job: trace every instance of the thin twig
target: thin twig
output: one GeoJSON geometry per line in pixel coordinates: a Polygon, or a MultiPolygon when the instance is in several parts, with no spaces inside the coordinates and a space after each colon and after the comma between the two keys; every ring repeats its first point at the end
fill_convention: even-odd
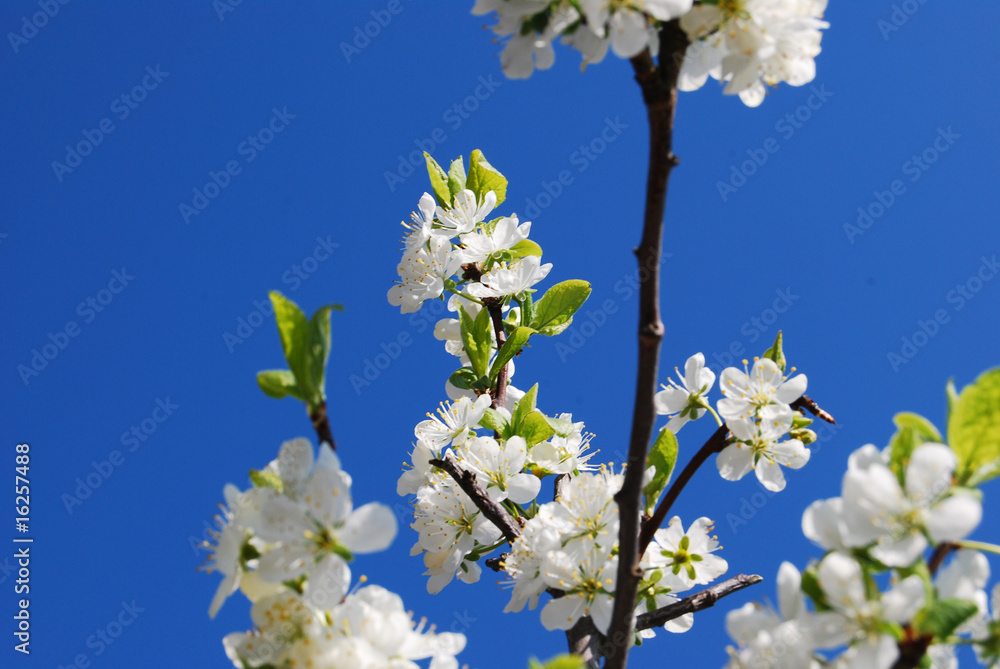
{"type": "MultiPolygon", "coordinates": [[[[502,306],[500,301],[494,298],[487,298],[485,304],[493,323],[497,342],[497,350],[501,350],[506,342],[506,336],[503,324],[502,306]]],[[[504,407],[506,396],[506,391],[508,380],[508,365],[505,364],[498,374],[495,388],[492,395],[493,399],[492,405],[495,410],[504,407]]]]}
{"type": "Polygon", "coordinates": [[[486,518],[492,522],[503,534],[508,541],[513,542],[521,535],[521,529],[515,520],[507,510],[488,495],[479,484],[474,473],[461,468],[450,453],[443,459],[430,459],[430,464],[446,471],[472,500],[486,518]]]}
{"type": "Polygon", "coordinates": [[[315,431],[321,444],[328,443],[332,450],[336,451],[336,444],[332,435],[332,431],[330,425],[325,401],[311,411],[309,416],[315,431]]]}
{"type": "Polygon", "coordinates": [[[761,576],[741,574],[722,583],[690,596],[675,603],[637,617],[635,630],[643,630],[662,626],[666,623],[688,613],[692,613],[712,607],[721,598],[755,584],[759,583],[763,580],[761,576]]]}
{"type": "Polygon", "coordinates": [[[655,533],[663,524],[672,506],[696,471],[712,454],[718,453],[725,448],[727,441],[728,428],[724,425],[719,427],[692,458],[678,477],[673,483],[657,507],[653,515],[642,523],[638,546],[638,554],[642,555],[652,539],[655,533]]]}
{"type": "Polygon", "coordinates": [[[807,410],[814,415],[831,424],[836,424],[836,421],[831,414],[824,410],[813,400],[806,395],[802,395],[799,399],[795,400],[790,406],[801,411],[803,409],[807,410]]]}
{"type": "Polygon", "coordinates": [[[672,135],[677,96],[677,79],[688,43],[687,35],[676,20],[665,23],[660,32],[659,68],[654,65],[648,49],[630,60],[645,103],[650,127],[650,152],[642,239],[636,250],[640,271],[638,347],[639,353],[635,401],[629,447],[628,466],[622,488],[615,496],[619,509],[619,558],[616,592],[608,638],[605,669],[625,669],[631,639],[637,586],[641,575],[638,546],[642,483],[645,463],[656,417],[653,397],[656,393],[660,346],[665,329],[660,318],[660,260],[662,252],[663,221],[670,171],[679,163],[672,150],[672,135]]]}

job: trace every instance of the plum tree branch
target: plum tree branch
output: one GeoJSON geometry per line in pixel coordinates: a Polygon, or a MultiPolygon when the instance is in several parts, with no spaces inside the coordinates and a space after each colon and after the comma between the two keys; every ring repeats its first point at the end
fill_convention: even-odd
{"type": "Polygon", "coordinates": [[[679,162],[672,150],[672,136],[677,97],[677,79],[688,44],[687,36],[677,19],[664,24],[660,31],[659,65],[655,66],[648,48],[630,60],[645,103],[650,129],[650,149],[643,231],[636,253],[641,272],[639,290],[638,371],[627,467],[623,486],[615,497],[619,510],[619,559],[616,593],[606,649],[605,669],[623,669],[626,665],[631,638],[637,586],[640,578],[638,546],[642,480],[656,416],[653,398],[656,391],[660,346],[665,329],[660,318],[660,260],[662,252],[663,220],[670,172],[679,162]]]}
{"type": "Polygon", "coordinates": [[[513,542],[521,535],[521,529],[517,522],[505,508],[490,497],[479,484],[474,473],[461,468],[450,452],[444,459],[430,459],[430,464],[446,471],[472,500],[486,518],[500,530],[508,541],[513,542]]]}

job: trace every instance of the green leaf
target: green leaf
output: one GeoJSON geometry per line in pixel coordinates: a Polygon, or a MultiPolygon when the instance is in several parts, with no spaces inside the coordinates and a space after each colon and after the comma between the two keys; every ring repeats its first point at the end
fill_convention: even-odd
{"type": "Polygon", "coordinates": [[[656,467],[654,476],[644,489],[646,510],[650,513],[654,510],[660,495],[669,483],[676,461],[678,453],[678,443],[674,434],[664,426],[649,452],[646,463],[647,468],[651,465],[656,467]]]}
{"type": "Polygon", "coordinates": [[[338,304],[332,304],[319,308],[310,320],[309,326],[310,332],[309,346],[307,352],[307,365],[309,369],[311,386],[319,393],[312,403],[314,406],[325,400],[325,372],[328,361],[331,345],[331,337],[330,314],[332,310],[343,311],[343,307],[338,304]]]}
{"type": "Polygon", "coordinates": [[[953,411],[955,403],[957,402],[959,394],[956,389],[954,382],[954,379],[949,379],[946,385],[946,395],[947,399],[946,414],[946,421],[949,421],[953,411]]]}
{"type": "Polygon", "coordinates": [[[572,322],[572,318],[589,296],[592,288],[588,282],[580,280],[568,280],[552,286],[534,305],[534,317],[530,326],[545,336],[550,336],[558,334],[566,329],[572,322]]]}
{"type": "Polygon", "coordinates": [[[271,488],[275,490],[279,493],[283,493],[283,482],[277,473],[272,471],[266,471],[250,470],[249,477],[254,486],[260,488],[271,488]]]}
{"type": "Polygon", "coordinates": [[[546,420],[553,429],[556,435],[563,438],[568,437],[575,432],[575,427],[572,422],[556,418],[546,416],[546,420]]]}
{"type": "Polygon", "coordinates": [[[470,390],[479,389],[481,378],[476,375],[473,370],[467,367],[463,367],[455,372],[450,376],[449,381],[456,387],[461,389],[470,390]]]}
{"type": "Polygon", "coordinates": [[[448,187],[451,197],[451,202],[456,194],[465,188],[467,178],[462,157],[460,156],[451,163],[448,173],[448,187]]]}
{"type": "Polygon", "coordinates": [[[786,367],[786,360],[783,352],[782,341],[782,332],[779,330],[774,344],[768,349],[764,353],[762,357],[770,359],[775,362],[780,369],[784,372],[786,367]]]}
{"type": "Polygon", "coordinates": [[[290,395],[303,401],[306,401],[299,390],[294,376],[290,370],[267,370],[258,372],[257,379],[258,385],[264,393],[273,398],[280,399],[290,395]]]}
{"type": "Polygon", "coordinates": [[[895,415],[893,420],[897,427],[897,432],[890,438],[890,468],[896,475],[901,484],[905,482],[905,471],[913,451],[917,446],[928,442],[941,443],[943,440],[939,432],[929,420],[915,413],[903,412],[895,415]]]}
{"type": "Polygon", "coordinates": [[[554,657],[543,664],[533,657],[529,661],[529,665],[530,669],[585,669],[585,663],[582,657],[575,655],[564,654],[554,657]]]}
{"type": "Polygon", "coordinates": [[[478,149],[473,151],[470,157],[470,163],[468,176],[465,187],[477,195],[477,200],[481,203],[486,193],[492,190],[496,196],[496,205],[498,206],[506,199],[507,179],[491,165],[487,162],[482,152],[478,149]]]}
{"type": "Polygon", "coordinates": [[[948,441],[958,457],[959,465],[957,473],[959,482],[971,485],[977,485],[1000,474],[1000,367],[981,374],[975,382],[964,388],[956,401],[948,423],[948,441]]]}
{"type": "Polygon", "coordinates": [[[505,417],[498,411],[492,408],[487,408],[483,417],[480,421],[480,425],[487,429],[499,432],[503,436],[510,427],[505,417]]]}
{"type": "Polygon", "coordinates": [[[526,415],[512,434],[523,437],[528,444],[529,448],[550,438],[555,432],[542,412],[535,410],[526,415]]]}
{"type": "Polygon", "coordinates": [[[826,599],[826,595],[819,583],[817,573],[817,565],[814,564],[803,571],[801,575],[801,591],[811,599],[817,612],[828,611],[832,609],[826,599]]]}
{"type": "Polygon", "coordinates": [[[531,335],[537,331],[529,327],[518,327],[508,336],[506,341],[498,353],[490,370],[489,376],[491,380],[496,378],[500,371],[517,353],[528,341],[531,335]]]}
{"type": "Polygon", "coordinates": [[[489,359],[492,347],[492,342],[489,329],[491,324],[489,314],[486,308],[481,309],[474,320],[459,302],[460,328],[464,347],[469,357],[473,372],[479,378],[487,375],[489,359]]]}
{"type": "Polygon", "coordinates": [[[452,204],[452,200],[448,182],[448,176],[437,162],[426,152],[424,152],[428,172],[430,179],[432,190],[439,205],[445,208],[450,208],[452,204]]]}
{"type": "Polygon", "coordinates": [[[300,308],[277,291],[271,291],[269,295],[274,307],[275,316],[286,360],[303,396],[307,398],[316,397],[319,393],[312,383],[309,361],[311,338],[310,325],[300,308]]]}
{"type": "Polygon", "coordinates": [[[978,610],[976,603],[971,601],[951,598],[937,600],[918,612],[913,621],[914,625],[920,632],[932,634],[939,639],[943,639],[949,636],[963,623],[973,616],[978,610]]]}
{"type": "Polygon", "coordinates": [[[525,417],[535,410],[538,386],[536,382],[515,405],[510,423],[514,435],[525,417]]]}
{"type": "Polygon", "coordinates": [[[536,243],[528,239],[525,239],[518,242],[509,249],[510,252],[513,258],[520,258],[530,256],[542,257],[542,248],[536,243]]]}

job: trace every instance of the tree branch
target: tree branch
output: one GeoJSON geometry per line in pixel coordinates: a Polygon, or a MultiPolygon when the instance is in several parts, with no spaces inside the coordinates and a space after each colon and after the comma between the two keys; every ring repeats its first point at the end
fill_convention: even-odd
{"type": "Polygon", "coordinates": [[[336,444],[333,437],[326,408],[325,400],[310,413],[309,416],[315,431],[321,444],[324,442],[329,444],[332,450],[336,451],[336,444]]]}
{"type": "Polygon", "coordinates": [[[759,583],[763,580],[761,576],[741,574],[722,583],[690,596],[675,603],[637,617],[635,629],[644,630],[662,626],[666,623],[688,613],[692,613],[712,607],[721,598],[755,584],[759,583]]]}
{"type": "Polygon", "coordinates": [[[513,542],[521,535],[521,529],[517,522],[505,508],[490,497],[477,482],[475,474],[460,467],[450,452],[444,459],[430,459],[430,464],[446,471],[472,500],[486,518],[492,522],[504,535],[508,541],[513,542]]]}
{"type": "Polygon", "coordinates": [[[654,65],[648,49],[630,60],[645,103],[650,127],[650,152],[642,238],[636,252],[640,270],[639,303],[639,356],[635,398],[627,468],[622,488],[616,496],[620,520],[617,589],[608,636],[606,669],[624,669],[631,639],[637,586],[640,578],[638,543],[642,481],[645,463],[656,417],[653,398],[656,391],[660,345],[664,332],[659,309],[660,260],[662,251],[663,220],[670,172],[679,162],[672,150],[672,133],[677,97],[676,82],[688,43],[687,37],[678,20],[665,23],[660,32],[659,68],[654,65]]]}
{"type": "Polygon", "coordinates": [[[603,637],[594,626],[591,618],[587,616],[579,619],[571,629],[567,630],[566,634],[570,652],[584,659],[586,669],[599,669],[603,637]]]}
{"type": "Polygon", "coordinates": [[[831,424],[837,424],[833,416],[824,410],[813,400],[806,395],[802,395],[799,399],[792,402],[791,406],[796,409],[801,410],[807,410],[814,415],[831,424]]]}
{"type": "MultiPolygon", "coordinates": [[[[484,301],[494,326],[495,333],[497,341],[497,350],[502,349],[506,341],[506,337],[503,324],[502,307],[501,303],[498,299],[492,298],[487,298],[484,301]]],[[[502,408],[505,404],[506,390],[508,379],[507,365],[505,365],[499,372],[497,378],[496,387],[493,393],[493,401],[492,405],[494,409],[502,408]]]]}

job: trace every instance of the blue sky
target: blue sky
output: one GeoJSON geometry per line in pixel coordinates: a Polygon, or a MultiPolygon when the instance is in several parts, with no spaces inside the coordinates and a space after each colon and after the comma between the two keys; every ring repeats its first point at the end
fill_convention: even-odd
{"type": "MultiPolygon", "coordinates": [[[[479,147],[511,183],[502,211],[531,219],[554,282],[577,277],[592,282],[594,293],[571,332],[536,344],[518,361],[515,385],[540,384],[540,408],[585,421],[602,456],[620,462],[626,449],[635,367],[634,247],[639,237],[647,153],[644,109],[628,63],[612,57],[581,74],[578,54],[559,48],[555,67],[526,81],[504,80],[484,19],[468,14],[471,4],[391,3],[241,3],[220,15],[212,2],[66,3],[36,30],[24,26],[45,2],[13,0],[0,7],[4,189],[0,190],[0,271],[3,319],[1,454],[13,469],[15,443],[31,444],[31,656],[9,666],[69,666],[80,656],[95,667],[227,666],[220,639],[249,625],[248,605],[235,597],[212,622],[205,612],[218,580],[195,571],[205,556],[193,550],[228,481],[247,486],[246,471],[266,465],[286,438],[313,435],[300,404],[266,398],[253,382],[257,370],[284,366],[276,329],[258,310],[272,288],[310,310],[337,301],[327,390],[333,427],[358,500],[398,504],[394,483],[410,445],[413,426],[444,397],[443,384],[456,365],[432,336],[433,316],[403,317],[385,301],[399,256],[399,226],[428,186],[423,169],[406,170],[406,155],[430,147],[441,163],[479,147]],[[373,17],[391,18],[357,52],[343,49],[373,17]],[[64,499],[96,470],[101,484],[68,510],[64,499]],[[67,145],[96,144],[88,155],[68,156],[67,145]]],[[[661,637],[634,654],[633,667],[659,666],[664,655],[706,667],[725,663],[724,612],[753,598],[773,597],[776,569],[785,558],[801,566],[819,552],[800,535],[800,516],[809,500],[837,495],[847,455],[864,443],[886,444],[895,411],[914,410],[943,425],[947,378],[962,386],[999,362],[995,343],[1000,286],[989,270],[1000,251],[997,148],[996,3],[910,2],[893,18],[893,2],[832,3],[814,84],[780,88],[755,110],[709,86],[680,98],[674,143],[681,162],[670,183],[663,270],[664,347],[662,376],[697,350],[717,364],[761,353],[781,328],[790,362],[809,375],[809,392],[841,421],[779,496],[764,496],[752,479],[726,484],[711,467],[699,473],[675,509],[687,521],[713,517],[732,572],[761,573],[767,581],[699,616],[690,634],[661,637]]],[[[357,559],[352,570],[402,594],[409,610],[470,639],[461,660],[474,668],[518,666],[563,650],[562,635],[543,631],[535,613],[501,614],[506,597],[489,574],[475,587],[455,582],[434,598],[426,594],[419,559],[406,556],[416,534],[404,526],[389,552],[357,559]]],[[[13,574],[0,570],[5,665],[12,661],[13,574]]],[[[997,542],[1000,522],[990,510],[997,483],[986,486],[987,517],[973,538],[997,542]]],[[[680,433],[683,460],[711,433],[710,424],[695,424],[680,433]]],[[[0,566],[14,551],[10,526],[0,538],[0,566]]]]}

